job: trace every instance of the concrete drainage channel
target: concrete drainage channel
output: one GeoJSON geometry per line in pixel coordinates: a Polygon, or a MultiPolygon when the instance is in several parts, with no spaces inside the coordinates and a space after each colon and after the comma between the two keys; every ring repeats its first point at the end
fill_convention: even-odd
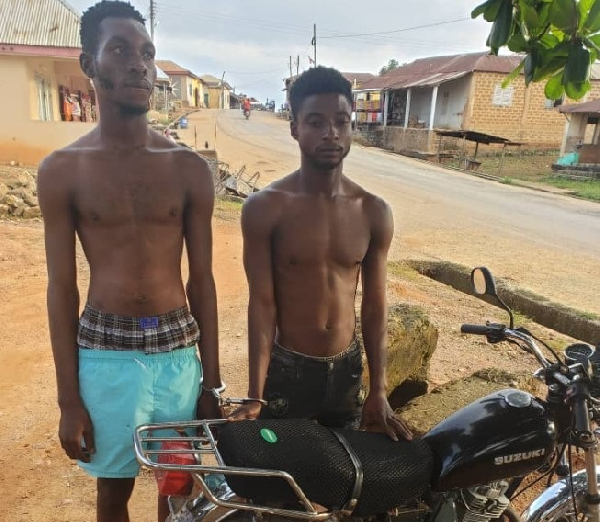
{"type": "MultiPolygon", "coordinates": [[[[499,295],[513,311],[516,311],[530,318],[537,323],[544,326],[584,342],[600,346],[600,318],[593,319],[585,317],[582,312],[550,301],[543,297],[511,286],[497,278],[497,289],[499,295]]],[[[409,265],[423,275],[473,296],[470,277],[471,269],[460,265],[446,262],[410,261],[409,265]]],[[[497,304],[486,296],[481,298],[492,304],[497,304]]]]}

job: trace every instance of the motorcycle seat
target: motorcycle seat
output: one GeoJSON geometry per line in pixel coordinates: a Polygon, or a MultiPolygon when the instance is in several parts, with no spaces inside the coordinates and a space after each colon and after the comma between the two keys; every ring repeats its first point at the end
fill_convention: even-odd
{"type": "MultiPolygon", "coordinates": [[[[434,460],[431,450],[423,440],[393,441],[386,434],[348,430],[333,430],[310,420],[296,419],[271,419],[228,423],[219,431],[217,447],[227,466],[285,471],[291,475],[309,500],[334,511],[346,510],[352,505],[353,515],[363,517],[386,512],[408,500],[419,498],[430,486],[433,472],[434,460]],[[361,482],[357,490],[357,477],[362,474],[361,482]]],[[[229,486],[239,496],[261,504],[296,502],[297,498],[286,482],[276,477],[261,477],[241,475],[225,475],[229,486]]]]}

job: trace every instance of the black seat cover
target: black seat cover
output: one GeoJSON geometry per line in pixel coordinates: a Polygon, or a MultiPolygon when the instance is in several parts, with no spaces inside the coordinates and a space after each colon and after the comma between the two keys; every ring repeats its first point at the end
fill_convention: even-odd
{"type": "MultiPolygon", "coordinates": [[[[308,499],[332,510],[342,509],[350,499],[356,476],[355,469],[348,453],[332,431],[310,420],[288,419],[230,422],[219,431],[218,448],[227,466],[280,470],[288,472],[303,490],[308,499]]],[[[362,491],[354,515],[365,516],[384,512],[409,500],[421,496],[429,487],[433,470],[433,456],[427,444],[421,440],[394,442],[384,434],[346,430],[338,430],[347,441],[362,464],[364,474],[362,491]]],[[[259,503],[293,503],[296,498],[285,481],[273,478],[237,476],[227,475],[227,483],[236,494],[259,503]]]]}

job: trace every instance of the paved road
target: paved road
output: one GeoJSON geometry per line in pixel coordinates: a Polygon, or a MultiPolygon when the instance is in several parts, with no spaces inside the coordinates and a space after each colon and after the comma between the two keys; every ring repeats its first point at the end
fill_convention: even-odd
{"type": "MultiPolygon", "coordinates": [[[[441,259],[471,266],[484,264],[490,267],[497,276],[514,280],[518,285],[557,301],[600,314],[600,204],[493,182],[372,148],[354,146],[345,163],[345,173],[351,178],[388,201],[393,209],[396,226],[396,238],[391,256],[398,258],[441,259]]],[[[218,149],[221,156],[246,154],[249,163],[257,158],[262,171],[271,172],[271,180],[297,167],[299,157],[296,143],[289,135],[288,124],[268,113],[253,113],[248,122],[236,111],[224,111],[218,114],[218,149]]]]}

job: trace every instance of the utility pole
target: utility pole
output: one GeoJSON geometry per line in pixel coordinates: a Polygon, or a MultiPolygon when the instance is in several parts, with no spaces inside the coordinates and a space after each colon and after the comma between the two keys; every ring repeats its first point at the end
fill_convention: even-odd
{"type": "Polygon", "coordinates": [[[296,74],[298,77],[299,73],[300,57],[298,54],[296,61],[296,74]]]}
{"type": "Polygon", "coordinates": [[[292,58],[291,54],[289,58],[289,62],[290,78],[294,77],[293,76],[292,62],[292,58]]]}
{"type": "Polygon", "coordinates": [[[313,27],[313,35],[312,44],[314,48],[314,57],[313,66],[317,68],[317,39],[316,26],[316,22],[313,27]]]}
{"type": "Polygon", "coordinates": [[[224,85],[224,78],[226,70],[225,72],[224,70],[221,80],[221,107],[219,107],[223,109],[225,108],[224,85]]]}
{"type": "Polygon", "coordinates": [[[150,24],[150,35],[153,42],[154,42],[154,31],[156,23],[155,19],[156,15],[156,7],[155,0],[150,0],[149,14],[150,24]]]}

